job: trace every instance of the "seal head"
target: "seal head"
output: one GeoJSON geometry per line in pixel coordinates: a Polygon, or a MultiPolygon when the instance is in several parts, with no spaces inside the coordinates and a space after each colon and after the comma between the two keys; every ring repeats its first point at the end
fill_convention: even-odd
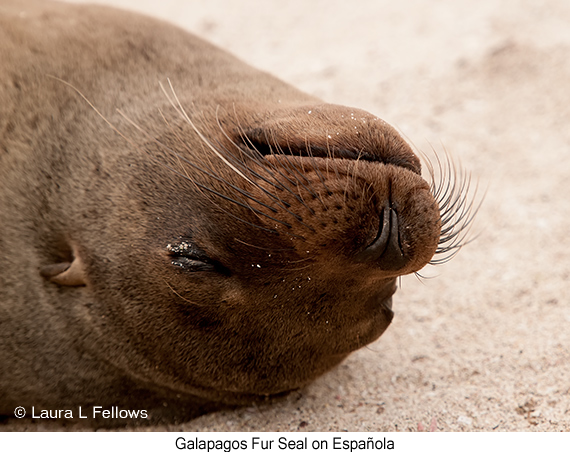
{"type": "MultiPolygon", "coordinates": [[[[168,211],[151,209],[152,221],[125,242],[129,245],[118,252],[117,264],[88,268],[86,285],[102,299],[112,299],[130,314],[106,316],[106,328],[116,323],[114,335],[129,330],[129,345],[141,343],[140,354],[129,351],[135,361],[148,361],[148,378],[215,400],[237,402],[259,396],[281,393],[303,386],[342,360],[347,354],[378,338],[392,320],[391,302],[398,276],[417,271],[429,262],[438,247],[441,228],[439,210],[428,185],[420,176],[420,163],[404,140],[386,123],[363,111],[332,105],[318,105],[252,112],[246,107],[233,107],[230,114],[218,107],[215,120],[201,114],[202,128],[196,125],[181,105],[176,107],[186,123],[177,125],[181,132],[147,142],[146,152],[157,161],[145,173],[176,187],[148,189],[133,198],[140,201],[132,210],[149,210],[149,196],[165,206],[168,211]],[[144,266],[133,268],[132,261],[143,258],[144,266]],[[108,287],[111,280],[121,287],[120,291],[108,287]],[[177,202],[163,202],[175,192],[177,202]],[[144,256],[131,256],[133,247],[144,256]],[[89,282],[88,277],[98,273],[97,279],[89,282]],[[137,284],[124,284],[130,278],[137,284]]],[[[101,262],[88,249],[84,261],[101,262]]]]}

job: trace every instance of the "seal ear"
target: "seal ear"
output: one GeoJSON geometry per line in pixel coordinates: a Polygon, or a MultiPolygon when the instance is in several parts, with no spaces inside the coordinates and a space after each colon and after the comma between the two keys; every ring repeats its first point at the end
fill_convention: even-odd
{"type": "Polygon", "coordinates": [[[40,275],[52,282],[64,286],[82,286],[86,285],[86,280],[82,262],[80,257],[75,253],[72,262],[63,262],[55,264],[46,265],[40,269],[40,275]]]}

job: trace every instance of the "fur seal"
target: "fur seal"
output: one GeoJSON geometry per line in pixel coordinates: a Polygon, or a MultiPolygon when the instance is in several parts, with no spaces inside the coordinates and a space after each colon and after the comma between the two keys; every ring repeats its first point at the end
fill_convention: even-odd
{"type": "Polygon", "coordinates": [[[342,361],[348,354],[379,337],[390,324],[397,278],[453,254],[462,244],[461,233],[473,214],[466,202],[466,184],[429,185],[421,176],[420,160],[397,132],[381,119],[357,109],[327,104],[245,64],[212,45],[167,23],[112,8],[30,0],[0,1],[0,323],[0,415],[13,417],[14,409],[59,410],[95,407],[145,410],[146,419],[114,418],[113,422],[180,422],[218,407],[249,403],[302,387],[342,361]]]}

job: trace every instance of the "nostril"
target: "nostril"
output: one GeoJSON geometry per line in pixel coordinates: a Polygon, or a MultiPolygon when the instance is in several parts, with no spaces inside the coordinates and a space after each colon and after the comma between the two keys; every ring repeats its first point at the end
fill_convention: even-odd
{"type": "Polygon", "coordinates": [[[381,270],[386,270],[397,271],[405,266],[409,259],[405,255],[402,249],[399,228],[399,220],[398,213],[390,205],[385,205],[381,213],[381,221],[378,233],[374,241],[365,249],[356,255],[357,262],[376,262],[381,270]]]}
{"type": "Polygon", "coordinates": [[[381,216],[381,220],[378,233],[373,242],[364,250],[356,256],[357,261],[365,262],[366,261],[374,261],[380,258],[385,252],[390,240],[391,227],[390,226],[391,214],[390,216],[391,209],[388,207],[382,210],[381,216]]]}
{"type": "Polygon", "coordinates": [[[408,261],[403,252],[399,230],[399,218],[397,212],[390,208],[390,233],[387,246],[381,257],[381,268],[388,270],[398,270],[405,266],[408,261]]]}

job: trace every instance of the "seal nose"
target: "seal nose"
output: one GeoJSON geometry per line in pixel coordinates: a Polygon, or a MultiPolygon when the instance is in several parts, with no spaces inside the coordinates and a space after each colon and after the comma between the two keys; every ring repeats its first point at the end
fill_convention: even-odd
{"type": "Polygon", "coordinates": [[[382,270],[392,271],[396,271],[404,267],[409,260],[405,255],[402,249],[399,228],[399,221],[397,212],[387,203],[381,211],[381,220],[378,234],[373,242],[365,249],[356,255],[357,262],[376,262],[382,270]]]}

